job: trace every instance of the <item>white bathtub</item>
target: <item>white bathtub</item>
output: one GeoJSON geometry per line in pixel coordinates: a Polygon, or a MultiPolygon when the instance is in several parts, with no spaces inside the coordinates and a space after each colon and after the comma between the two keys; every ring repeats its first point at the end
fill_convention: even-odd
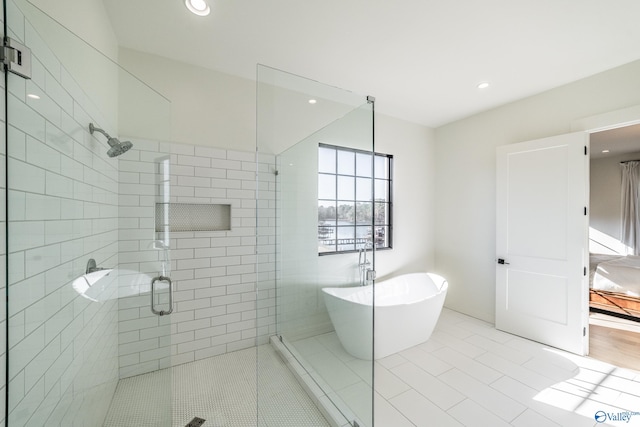
{"type": "MultiPolygon", "coordinates": [[[[447,281],[441,276],[431,273],[413,273],[399,276],[375,283],[375,335],[374,358],[379,359],[427,341],[431,335],[441,312],[448,287],[447,281]]],[[[373,285],[365,286],[334,288],[323,288],[324,299],[332,322],[340,341],[347,352],[357,358],[371,360],[373,285]]]]}

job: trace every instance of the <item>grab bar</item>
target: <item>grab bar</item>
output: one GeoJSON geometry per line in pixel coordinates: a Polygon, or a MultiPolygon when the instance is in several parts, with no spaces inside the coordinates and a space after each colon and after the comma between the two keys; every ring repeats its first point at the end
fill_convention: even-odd
{"type": "Polygon", "coordinates": [[[172,297],[172,282],[170,278],[166,276],[161,275],[154,278],[151,283],[151,293],[150,291],[151,299],[151,309],[152,313],[160,316],[167,315],[171,314],[173,310],[172,297]],[[155,301],[154,297],[155,293],[155,286],[156,282],[167,282],[169,286],[169,310],[165,311],[160,309],[159,311],[155,309],[155,301]]]}

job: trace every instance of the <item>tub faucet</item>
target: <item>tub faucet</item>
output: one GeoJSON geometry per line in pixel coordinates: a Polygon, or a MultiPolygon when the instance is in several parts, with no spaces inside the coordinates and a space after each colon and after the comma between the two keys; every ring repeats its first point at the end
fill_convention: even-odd
{"type": "Polygon", "coordinates": [[[359,252],[359,256],[358,265],[360,272],[360,285],[364,286],[370,284],[370,280],[371,272],[374,271],[370,268],[371,262],[367,258],[367,250],[369,247],[373,247],[371,243],[367,242],[360,247],[359,252]]]}

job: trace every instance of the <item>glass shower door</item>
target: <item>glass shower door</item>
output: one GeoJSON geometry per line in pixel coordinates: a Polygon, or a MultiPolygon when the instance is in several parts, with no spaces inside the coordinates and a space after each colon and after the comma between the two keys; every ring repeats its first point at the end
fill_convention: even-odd
{"type": "Polygon", "coordinates": [[[346,425],[373,426],[373,288],[360,285],[372,284],[375,265],[373,243],[373,99],[338,89],[267,67],[258,66],[258,75],[258,247],[270,255],[272,261],[259,264],[258,291],[273,294],[272,317],[267,311],[259,321],[263,322],[261,342],[271,344],[258,346],[258,412],[260,425],[274,425],[278,415],[292,417],[304,415],[299,425],[346,425]],[[283,385],[277,390],[261,378],[269,378],[269,353],[274,349],[285,359],[293,375],[316,406],[317,411],[307,408],[301,403],[290,408],[279,406],[277,416],[273,412],[274,402],[285,394],[294,400],[296,387],[283,385]],[[332,306],[326,294],[332,290],[361,293],[370,303],[348,305],[338,308],[332,306]],[[356,353],[345,350],[353,343],[344,341],[350,333],[358,340],[356,353]],[[342,333],[345,320],[352,328],[350,332],[342,333]]]}
{"type": "MultiPolygon", "coordinates": [[[[31,49],[30,79],[6,72],[6,146],[2,164],[6,171],[6,200],[7,240],[6,269],[8,305],[6,324],[7,393],[6,424],[12,427],[26,425],[69,426],[169,426],[172,422],[170,369],[171,357],[170,240],[167,232],[156,224],[156,206],[170,197],[166,190],[169,172],[162,144],[153,141],[159,134],[167,135],[169,102],[27,1],[5,0],[5,35],[31,49]],[[122,114],[122,105],[137,109],[139,117],[122,114]]],[[[27,61],[27,51],[21,53],[20,62],[27,61]]]]}

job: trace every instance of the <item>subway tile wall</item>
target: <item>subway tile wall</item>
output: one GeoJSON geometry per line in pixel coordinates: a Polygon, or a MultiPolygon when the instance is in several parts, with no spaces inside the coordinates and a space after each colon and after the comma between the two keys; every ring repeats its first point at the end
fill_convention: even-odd
{"type": "MultiPolygon", "coordinates": [[[[275,175],[269,180],[255,180],[258,172],[264,179],[270,175],[261,171],[273,171],[274,156],[259,156],[261,162],[257,162],[255,153],[184,144],[173,144],[132,138],[134,148],[120,157],[120,268],[144,272],[151,277],[168,274],[173,282],[173,314],[160,318],[151,312],[149,295],[145,293],[120,299],[119,310],[120,325],[119,340],[120,374],[122,378],[254,346],[257,340],[265,343],[275,324],[275,289],[256,290],[258,274],[273,278],[275,266],[270,246],[275,230],[273,222],[274,200],[275,175]],[[186,231],[165,233],[155,231],[155,202],[231,205],[231,231],[186,231]],[[169,161],[168,176],[164,175],[163,161],[169,161]],[[265,200],[256,202],[257,190],[265,200]],[[257,226],[263,235],[256,240],[257,226]],[[169,252],[161,248],[168,243],[169,252]],[[260,217],[255,217],[259,205],[260,217]]],[[[166,291],[160,302],[160,307],[167,307],[166,291]]]]}
{"type": "Polygon", "coordinates": [[[99,265],[115,266],[118,262],[118,183],[117,162],[105,156],[106,143],[90,136],[87,128],[90,121],[105,125],[107,121],[84,93],[12,2],[8,2],[9,35],[29,45],[32,51],[32,80],[25,80],[10,73],[7,91],[9,115],[7,153],[8,159],[9,277],[9,422],[10,426],[33,425],[71,425],[100,426],[118,381],[118,307],[111,288],[94,296],[102,302],[91,301],[74,290],[72,282],[84,273],[89,258],[95,258],[99,265]],[[26,94],[38,94],[40,99],[32,99],[26,94]]]}
{"type": "MultiPolygon", "coordinates": [[[[9,163],[9,265],[10,385],[9,408],[11,425],[101,425],[119,378],[134,375],[264,343],[275,331],[275,157],[252,153],[134,139],[134,149],[117,159],[107,158],[104,138],[90,136],[87,123],[93,122],[116,134],[104,118],[13,3],[9,2],[10,36],[32,47],[33,75],[32,81],[9,75],[8,100],[9,118],[7,151],[1,140],[0,164],[3,169],[5,154],[9,163]],[[157,240],[167,237],[154,231],[155,203],[165,190],[157,159],[167,159],[170,165],[169,188],[170,201],[185,203],[219,203],[232,205],[231,231],[171,233],[168,239],[170,250],[166,254],[157,240]],[[94,296],[98,303],[76,293],[72,283],[84,273],[88,259],[93,257],[100,266],[145,272],[148,280],[164,271],[175,281],[174,310],[170,317],[151,314],[148,287],[141,286],[132,296],[125,281],[94,296]],[[39,94],[39,101],[26,97],[29,92],[39,94]]],[[[4,224],[0,224],[0,265],[5,265],[4,224]]],[[[158,304],[167,307],[167,289],[160,288],[158,304]]],[[[0,330],[4,335],[4,305],[0,305],[0,330]]],[[[0,200],[4,201],[5,182],[0,180],[0,200]]],[[[4,367],[5,349],[0,347],[0,366],[4,367]]],[[[6,206],[1,205],[0,222],[5,221],[6,206]]]]}

